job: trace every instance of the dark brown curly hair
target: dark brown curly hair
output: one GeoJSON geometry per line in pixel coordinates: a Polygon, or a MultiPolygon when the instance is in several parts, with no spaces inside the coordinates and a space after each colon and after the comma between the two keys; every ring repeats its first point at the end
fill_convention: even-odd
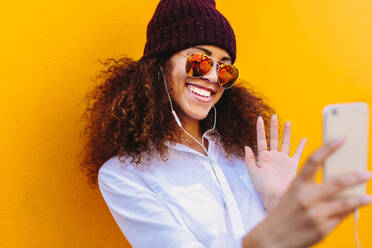
{"type": "MultiPolygon", "coordinates": [[[[167,156],[167,147],[163,143],[167,141],[174,142],[182,133],[170,112],[169,102],[162,79],[159,75],[159,65],[164,68],[166,77],[170,75],[172,68],[167,57],[143,57],[138,61],[125,57],[116,59],[110,58],[103,62],[105,69],[100,71],[96,78],[98,83],[85,97],[87,105],[81,119],[84,123],[84,127],[80,134],[83,139],[84,145],[79,155],[80,165],[89,178],[92,185],[96,186],[99,168],[111,157],[116,156],[128,155],[132,158],[132,162],[139,167],[144,163],[144,155],[154,151],[158,152],[164,160],[167,156]]],[[[264,119],[266,134],[269,133],[270,118],[274,111],[268,104],[264,97],[258,94],[249,83],[239,80],[236,86],[224,91],[222,96],[215,106],[217,110],[216,132],[221,134],[221,139],[227,156],[232,154],[244,157],[244,146],[248,144],[257,155],[256,136],[256,121],[259,115],[264,119]]],[[[213,126],[213,110],[200,124],[202,133],[213,126]]],[[[279,120],[279,126],[283,125],[279,120]]]]}

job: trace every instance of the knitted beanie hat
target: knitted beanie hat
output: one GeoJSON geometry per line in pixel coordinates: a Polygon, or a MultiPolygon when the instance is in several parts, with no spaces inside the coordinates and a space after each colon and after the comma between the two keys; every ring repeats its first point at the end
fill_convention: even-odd
{"type": "Polygon", "coordinates": [[[214,45],[224,49],[229,53],[233,63],[236,57],[236,45],[235,36],[232,28],[226,18],[216,9],[216,5],[214,0],[161,0],[158,5],[154,14],[147,27],[147,40],[144,51],[144,56],[171,55],[181,50],[197,45],[214,45]]]}

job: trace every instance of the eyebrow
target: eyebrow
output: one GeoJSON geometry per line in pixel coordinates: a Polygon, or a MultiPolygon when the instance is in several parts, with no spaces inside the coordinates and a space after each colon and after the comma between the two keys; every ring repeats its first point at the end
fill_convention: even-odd
{"type": "MultiPolygon", "coordinates": [[[[193,47],[194,48],[200,50],[204,52],[209,56],[213,55],[211,54],[213,53],[209,50],[205,48],[197,46],[193,47]]],[[[219,60],[221,61],[230,61],[230,62],[232,61],[231,58],[227,57],[223,57],[223,58],[219,60]]]]}

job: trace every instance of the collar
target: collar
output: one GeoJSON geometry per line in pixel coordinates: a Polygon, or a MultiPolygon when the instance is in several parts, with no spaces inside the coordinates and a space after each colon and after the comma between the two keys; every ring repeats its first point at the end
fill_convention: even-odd
{"type": "Polygon", "coordinates": [[[208,133],[203,136],[208,140],[208,156],[206,156],[203,154],[183,144],[175,142],[172,142],[172,143],[168,141],[164,142],[164,146],[165,144],[168,148],[173,149],[179,151],[186,152],[198,155],[203,157],[206,158],[214,157],[214,153],[216,152],[216,147],[219,143],[220,138],[219,137],[217,132],[217,136],[215,135],[212,136],[212,135],[208,133]]]}

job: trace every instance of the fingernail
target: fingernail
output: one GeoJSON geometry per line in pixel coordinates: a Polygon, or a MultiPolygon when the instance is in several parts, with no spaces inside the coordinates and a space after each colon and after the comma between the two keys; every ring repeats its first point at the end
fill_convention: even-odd
{"type": "Polygon", "coordinates": [[[372,202],[372,196],[370,195],[363,195],[361,199],[363,204],[367,204],[371,202],[372,202]]]}
{"type": "Polygon", "coordinates": [[[344,141],[344,137],[343,136],[339,136],[333,140],[334,144],[338,144],[344,141]]]}
{"type": "Polygon", "coordinates": [[[364,171],[363,173],[362,171],[360,175],[362,180],[365,180],[370,178],[371,177],[371,173],[368,171],[364,171]]]}

